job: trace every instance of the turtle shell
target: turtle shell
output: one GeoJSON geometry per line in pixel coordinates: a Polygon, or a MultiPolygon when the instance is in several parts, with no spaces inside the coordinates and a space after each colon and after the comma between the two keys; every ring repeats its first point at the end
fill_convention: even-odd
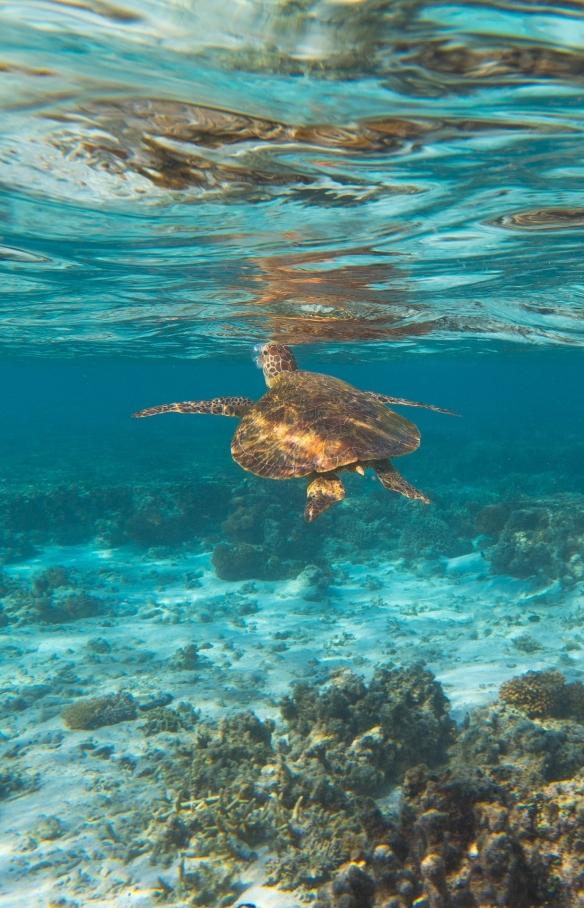
{"type": "Polygon", "coordinates": [[[313,472],[327,472],[355,462],[401,456],[417,449],[420,442],[420,432],[413,423],[391,410],[371,396],[334,377],[310,372],[296,371],[283,374],[277,382],[244,416],[233,438],[231,449],[234,460],[246,470],[263,477],[282,479],[305,476],[313,472]]]}

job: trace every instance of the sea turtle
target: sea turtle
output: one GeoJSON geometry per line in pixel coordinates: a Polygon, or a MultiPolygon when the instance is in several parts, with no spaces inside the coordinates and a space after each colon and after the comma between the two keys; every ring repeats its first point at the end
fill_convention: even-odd
{"type": "Polygon", "coordinates": [[[427,497],[403,478],[391,463],[391,458],[410,453],[419,447],[420,433],[416,425],[385,406],[389,404],[421,407],[453,415],[452,411],[421,403],[360,390],[341,380],[327,375],[300,370],[289,347],[274,343],[255,346],[257,365],[262,368],[269,390],[257,403],[246,397],[227,397],[167,404],[143,410],[132,415],[140,418],[169,412],[222,415],[242,418],[231,443],[232,458],[246,470],[262,477],[275,479],[308,478],[307,501],[304,514],[306,521],[311,522],[346,496],[338,473],[355,472],[364,475],[365,469],[372,468],[385,488],[428,503],[427,497]]]}

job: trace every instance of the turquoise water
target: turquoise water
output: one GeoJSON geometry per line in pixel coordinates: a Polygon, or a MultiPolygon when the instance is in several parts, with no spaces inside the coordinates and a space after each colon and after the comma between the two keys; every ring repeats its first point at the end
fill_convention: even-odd
{"type": "Polygon", "coordinates": [[[584,447],[582,321],[584,22],[579,4],[324,2],[39,0],[0,7],[0,908],[207,906],[214,908],[570,908],[584,905],[584,447]],[[422,431],[420,448],[394,464],[430,504],[384,490],[373,472],[341,474],[347,496],[312,523],[305,522],[306,480],[277,481],[242,471],[229,454],[237,419],[175,414],[133,421],[135,411],[165,403],[239,395],[258,401],[268,389],[251,351],[267,341],[290,345],[301,369],[331,375],[357,388],[449,408],[462,417],[395,406],[422,431]]]}

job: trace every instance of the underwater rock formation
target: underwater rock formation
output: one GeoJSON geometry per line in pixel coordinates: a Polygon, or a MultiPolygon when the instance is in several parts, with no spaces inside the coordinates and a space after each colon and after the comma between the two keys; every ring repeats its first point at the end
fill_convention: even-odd
{"type": "Polygon", "coordinates": [[[52,841],[61,837],[63,833],[62,825],[58,817],[41,815],[33,827],[32,834],[36,839],[43,841],[52,841]]]}
{"type": "Polygon", "coordinates": [[[322,602],[326,597],[327,589],[329,585],[330,578],[322,569],[315,565],[310,564],[300,572],[296,578],[280,588],[278,595],[282,598],[300,598],[307,602],[322,602]]]}

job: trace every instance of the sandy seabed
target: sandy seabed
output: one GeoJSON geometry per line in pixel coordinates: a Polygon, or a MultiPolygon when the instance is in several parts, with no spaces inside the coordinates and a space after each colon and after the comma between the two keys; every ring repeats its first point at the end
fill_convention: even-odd
{"type": "MultiPolygon", "coordinates": [[[[56,565],[99,580],[95,592],[107,606],[101,616],[58,625],[6,626],[0,636],[3,708],[0,729],[2,769],[23,783],[1,803],[0,862],[0,907],[23,905],[33,908],[50,905],[153,906],[176,885],[178,861],[158,867],[146,852],[126,861],[115,856],[120,825],[138,823],[172,796],[146,775],[127,770],[138,765],[149,747],[176,746],[177,732],[144,733],[151,706],[168,703],[210,718],[249,708],[261,719],[279,720],[278,702],[299,679],[318,686],[343,666],[369,679],[375,667],[409,665],[422,660],[441,683],[452,704],[452,715],[459,724],[471,708],[494,701],[501,682],[528,670],[559,668],[572,680],[584,674],[584,650],[570,646],[573,628],[581,624],[584,608],[584,583],[563,594],[558,582],[535,588],[531,582],[491,575],[480,552],[444,560],[425,575],[412,573],[403,563],[336,564],[336,583],[330,587],[320,571],[308,568],[292,581],[228,583],[216,579],[207,554],[154,561],[131,550],[54,546],[35,559],[4,569],[10,578],[27,582],[40,571],[56,565]],[[138,704],[137,719],[88,731],[67,729],[61,714],[78,697],[96,697],[128,691],[138,704]]],[[[233,904],[253,903],[262,908],[290,908],[300,903],[294,894],[262,885],[265,850],[243,875],[246,889],[233,904]]],[[[386,803],[399,801],[399,788],[386,803]]]]}

